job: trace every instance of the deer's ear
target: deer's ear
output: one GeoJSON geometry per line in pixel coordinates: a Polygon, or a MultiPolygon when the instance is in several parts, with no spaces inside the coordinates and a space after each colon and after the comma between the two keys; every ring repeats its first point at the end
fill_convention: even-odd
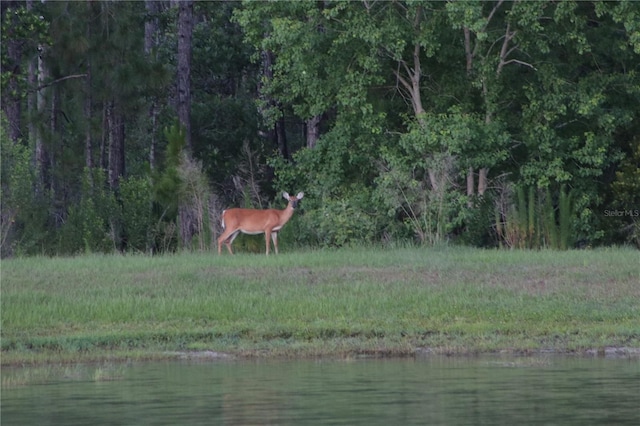
{"type": "Polygon", "coordinates": [[[304,192],[299,192],[296,197],[299,200],[303,198],[304,196],[304,192]]]}
{"type": "Polygon", "coordinates": [[[284,200],[285,198],[288,202],[290,199],[290,197],[288,193],[287,192],[283,192],[283,195],[282,193],[284,200]]]}

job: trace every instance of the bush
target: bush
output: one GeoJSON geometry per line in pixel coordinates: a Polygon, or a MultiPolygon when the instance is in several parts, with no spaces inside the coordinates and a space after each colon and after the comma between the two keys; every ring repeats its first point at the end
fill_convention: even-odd
{"type": "Polygon", "coordinates": [[[339,199],[326,199],[320,206],[305,213],[300,220],[300,233],[299,238],[304,239],[313,244],[323,247],[340,247],[348,245],[372,242],[376,234],[376,228],[375,223],[370,214],[365,211],[360,205],[347,198],[339,199]]]}
{"type": "Polygon", "coordinates": [[[404,225],[417,239],[420,244],[434,245],[445,241],[462,223],[467,212],[466,203],[466,198],[453,188],[451,182],[455,181],[456,169],[455,158],[447,153],[432,154],[422,165],[409,164],[389,152],[385,159],[386,163],[385,169],[377,180],[377,194],[390,219],[399,219],[404,225]]]}
{"type": "Polygon", "coordinates": [[[122,224],[125,242],[125,245],[128,251],[138,251],[145,252],[150,249],[150,231],[153,225],[152,214],[152,196],[150,179],[146,177],[130,177],[121,181],[119,190],[122,209],[122,224]]]}
{"type": "Polygon", "coordinates": [[[69,206],[65,223],[60,231],[60,237],[59,252],[69,254],[74,254],[82,252],[91,253],[95,252],[104,253],[110,252],[121,247],[122,214],[114,193],[106,184],[105,170],[97,169],[90,170],[85,168],[82,179],[82,185],[80,197],[76,205],[69,206]]]}
{"type": "Polygon", "coordinates": [[[51,239],[51,235],[48,230],[48,194],[39,183],[34,169],[31,163],[30,150],[21,142],[13,142],[6,133],[7,124],[3,114],[0,124],[0,149],[2,154],[1,175],[2,186],[0,192],[2,198],[0,220],[0,256],[5,257],[15,255],[41,254],[46,253],[51,239]]]}

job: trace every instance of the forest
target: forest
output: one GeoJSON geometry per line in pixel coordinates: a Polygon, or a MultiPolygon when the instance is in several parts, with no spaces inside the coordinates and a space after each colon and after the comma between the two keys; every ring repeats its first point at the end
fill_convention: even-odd
{"type": "MultiPolygon", "coordinates": [[[[229,207],[283,208],[282,191],[306,193],[299,209],[281,233],[281,247],[337,247],[354,245],[451,244],[508,249],[566,249],[613,245],[640,245],[640,1],[390,1],[371,0],[329,1],[11,1],[1,2],[1,177],[0,256],[4,257],[93,253],[166,253],[181,250],[214,250],[222,210],[229,207]]],[[[264,241],[254,236],[244,240],[244,251],[264,250],[264,241]]]]}

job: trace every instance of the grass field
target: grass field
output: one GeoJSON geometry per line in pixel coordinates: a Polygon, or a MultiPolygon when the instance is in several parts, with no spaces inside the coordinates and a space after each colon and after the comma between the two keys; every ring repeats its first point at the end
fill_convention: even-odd
{"type": "Polygon", "coordinates": [[[571,352],[602,351],[606,346],[640,348],[640,251],[629,249],[607,249],[576,251],[500,251],[447,247],[440,248],[354,249],[290,252],[268,257],[256,254],[216,255],[209,253],[187,253],[154,257],[143,256],[93,255],[70,258],[32,258],[3,260],[1,266],[1,345],[2,365],[159,358],[188,353],[229,354],[237,356],[410,356],[421,353],[467,354],[505,351],[526,353],[542,351],[571,352]]]}

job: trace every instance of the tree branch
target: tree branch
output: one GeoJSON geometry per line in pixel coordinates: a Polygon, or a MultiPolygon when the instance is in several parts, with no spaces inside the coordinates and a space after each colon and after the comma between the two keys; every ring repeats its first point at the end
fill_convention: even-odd
{"type": "Polygon", "coordinates": [[[467,26],[463,28],[464,37],[465,41],[464,42],[466,61],[466,69],[468,75],[472,70],[474,54],[471,49],[471,39],[470,30],[467,26]]]}
{"type": "Polygon", "coordinates": [[[70,79],[79,78],[83,78],[87,77],[87,76],[86,72],[85,74],[76,74],[63,77],[59,78],[48,83],[42,85],[30,90],[32,92],[36,92],[45,88],[66,80],[70,79]]]}
{"type": "Polygon", "coordinates": [[[503,65],[507,65],[511,63],[515,63],[532,68],[532,69],[537,71],[537,68],[531,64],[526,62],[515,59],[511,59],[503,63],[503,65]]]}
{"type": "Polygon", "coordinates": [[[396,77],[396,81],[401,83],[399,86],[396,82],[396,88],[400,94],[408,104],[411,104],[411,100],[412,98],[411,94],[412,92],[411,88],[411,84],[402,76],[399,70],[393,70],[396,77]],[[402,87],[407,92],[403,93],[402,87]]]}
{"type": "MultiPolygon", "coordinates": [[[[406,78],[401,74],[399,70],[394,70],[394,74],[395,74],[397,79],[407,91],[411,92],[412,90],[412,86],[406,78]]],[[[401,60],[398,65],[402,64],[404,68],[407,73],[410,74],[409,68],[403,60],[401,60]]]]}
{"type": "MultiPolygon", "coordinates": [[[[481,32],[486,32],[489,25],[493,17],[497,11],[501,6],[503,4],[504,0],[499,0],[494,6],[490,13],[489,14],[486,20],[486,24],[482,28],[481,32]]],[[[480,48],[480,43],[476,43],[474,47],[473,52],[471,52],[471,58],[475,58],[478,52],[479,46],[480,48]]],[[[492,45],[489,49],[490,51],[493,45],[493,43],[492,45]]]]}
{"type": "Polygon", "coordinates": [[[497,2],[487,18],[486,24],[483,29],[483,31],[485,31],[489,24],[493,16],[502,4],[504,1],[505,0],[501,0],[497,2]]]}
{"type": "Polygon", "coordinates": [[[502,69],[506,63],[505,59],[509,52],[508,47],[510,42],[516,34],[516,31],[511,32],[510,27],[510,23],[507,23],[506,29],[503,42],[500,53],[500,61],[496,70],[496,76],[500,75],[502,69]]]}

